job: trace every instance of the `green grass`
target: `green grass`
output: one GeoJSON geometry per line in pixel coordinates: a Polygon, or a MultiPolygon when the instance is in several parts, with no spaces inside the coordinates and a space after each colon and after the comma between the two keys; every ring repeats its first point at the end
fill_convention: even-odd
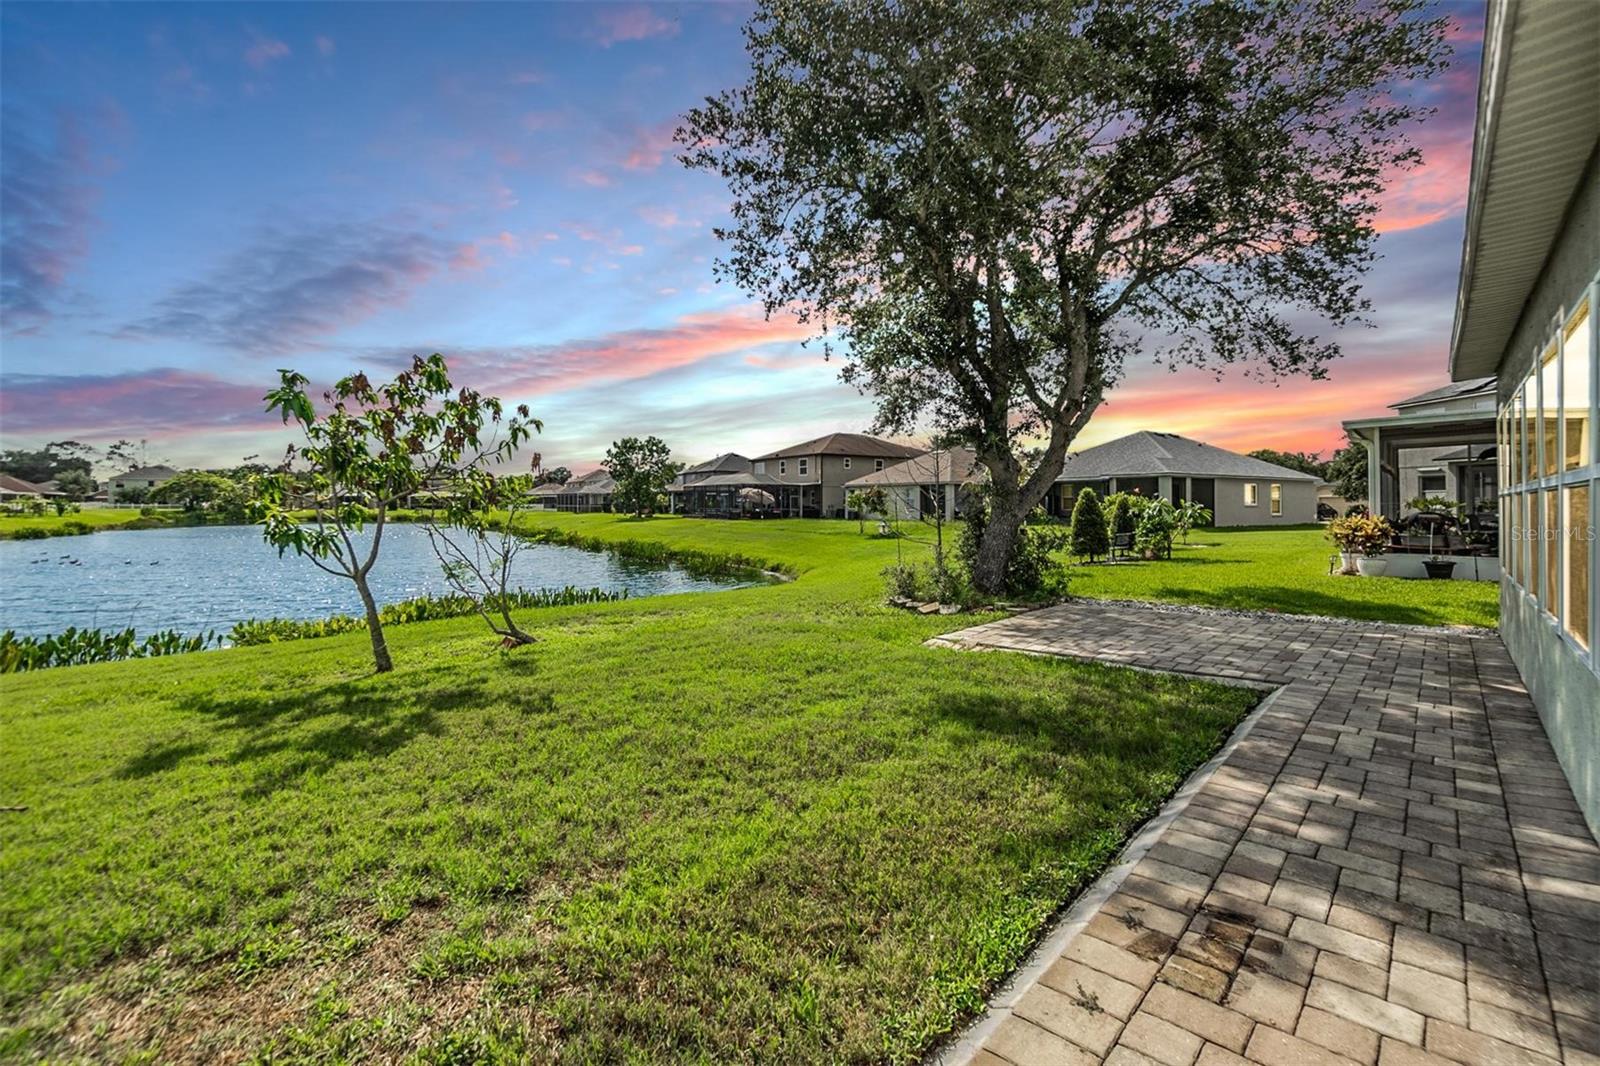
{"type": "Polygon", "coordinates": [[[73,527],[73,523],[89,526],[92,531],[122,527],[141,520],[139,509],[86,508],[77,513],[58,516],[52,513],[40,516],[0,515],[0,539],[15,539],[21,534],[54,536],[61,535],[73,535],[82,531],[73,527]]]}
{"type": "Polygon", "coordinates": [[[986,991],[1020,960],[1050,914],[1091,879],[1125,838],[1220,742],[1256,698],[1243,690],[1057,660],[923,648],[924,638],[974,621],[885,609],[877,574],[898,549],[839,522],[710,522],[561,515],[542,520],[572,533],[735,555],[783,566],[794,583],[539,612],[527,618],[540,643],[503,654],[476,618],[393,627],[394,674],[373,677],[363,634],[0,677],[0,803],[27,808],[0,816],[0,1057],[344,1060],[363,1056],[424,1061],[911,1061],[981,1005],[986,991]]]}
{"type": "Polygon", "coordinates": [[[1498,621],[1498,586],[1495,582],[1410,580],[1329,575],[1329,559],[1335,550],[1320,526],[1285,529],[1227,530],[1204,529],[1191,533],[1189,545],[1176,545],[1173,560],[1137,561],[1075,566],[1072,573],[1070,593],[1089,597],[1144,600],[1417,624],[1495,626],[1498,621]]]}

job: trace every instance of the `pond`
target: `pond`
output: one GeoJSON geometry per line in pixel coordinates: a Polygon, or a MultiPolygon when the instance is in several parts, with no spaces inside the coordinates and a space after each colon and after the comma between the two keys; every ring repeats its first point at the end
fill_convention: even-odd
{"type": "MultiPolygon", "coordinates": [[[[202,526],[140,531],[114,531],[45,540],[0,541],[0,628],[28,635],[48,635],[69,627],[115,629],[134,627],[140,634],[173,628],[189,635],[215,630],[224,635],[237,622],[253,618],[284,617],[300,619],[362,613],[353,583],[327,574],[291,551],[282,557],[262,540],[259,528],[248,526],[202,526]]],[[[750,583],[737,578],[709,578],[692,575],[678,566],[642,563],[564,546],[529,543],[515,559],[512,585],[531,590],[569,586],[627,591],[631,597],[731,588],[750,583]]],[[[370,583],[380,604],[449,591],[423,527],[395,523],[387,527],[370,583]]]]}

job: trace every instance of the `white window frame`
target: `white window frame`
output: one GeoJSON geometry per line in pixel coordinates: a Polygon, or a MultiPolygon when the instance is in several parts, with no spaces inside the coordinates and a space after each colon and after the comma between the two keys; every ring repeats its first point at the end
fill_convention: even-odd
{"type": "Polygon", "coordinates": [[[1520,414],[1519,408],[1531,406],[1536,413],[1532,435],[1523,420],[1521,436],[1534,439],[1517,441],[1529,454],[1509,457],[1510,476],[1500,485],[1503,585],[1512,594],[1530,599],[1528,606],[1590,668],[1600,674],[1600,538],[1587,542],[1589,576],[1588,649],[1566,630],[1572,550],[1580,545],[1564,536],[1556,554],[1556,602],[1546,604],[1548,553],[1542,538],[1543,492],[1556,492],[1556,514],[1564,532],[1566,490],[1588,483],[1590,530],[1600,529],[1600,396],[1600,274],[1561,307],[1531,345],[1525,372],[1500,409],[1507,432],[1500,441],[1503,447],[1510,444],[1511,424],[1520,414]],[[1569,355],[1566,330],[1586,301],[1589,327],[1588,351],[1570,353],[1589,360],[1589,453],[1581,465],[1565,471],[1565,360],[1569,355]],[[1556,472],[1547,475],[1541,450],[1546,437],[1540,420],[1545,409],[1557,411],[1556,472]],[[1554,338],[1558,343],[1555,375],[1557,394],[1553,406],[1540,397],[1542,360],[1554,338]],[[1526,568],[1512,561],[1526,550],[1526,568]],[[1524,513],[1531,517],[1527,529],[1520,529],[1524,513]]]}
{"type": "Polygon", "coordinates": [[[798,476],[809,476],[808,466],[809,460],[803,457],[798,459],[798,476]]]}
{"type": "Polygon", "coordinates": [[[1282,483],[1269,483],[1269,513],[1273,516],[1282,516],[1282,483]]]}
{"type": "Polygon", "coordinates": [[[851,457],[847,456],[842,460],[843,469],[847,470],[851,469],[852,463],[851,457]]]}
{"type": "Polygon", "coordinates": [[[780,476],[787,474],[787,461],[780,459],[778,472],[780,476]]]}
{"type": "Polygon", "coordinates": [[[880,458],[875,460],[874,461],[874,472],[881,472],[885,467],[885,461],[880,458]]]}
{"type": "Polygon", "coordinates": [[[1243,483],[1243,506],[1248,507],[1257,507],[1259,504],[1259,487],[1258,483],[1250,482],[1243,483]]]}

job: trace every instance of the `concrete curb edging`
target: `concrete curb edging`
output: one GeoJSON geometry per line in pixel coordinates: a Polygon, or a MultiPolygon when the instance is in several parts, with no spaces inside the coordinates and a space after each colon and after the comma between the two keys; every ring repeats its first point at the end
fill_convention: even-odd
{"type": "MultiPolygon", "coordinates": [[[[1054,921],[1024,961],[991,995],[983,1014],[926,1059],[927,1066],[961,1066],[971,1060],[1010,1013],[1014,1004],[1032,987],[1083,929],[1180,815],[1272,707],[1287,685],[1278,685],[1271,690],[1234,729],[1228,739],[1212,757],[1189,776],[1161,809],[1127,842],[1109,867],[1054,921]]],[[[1207,675],[1185,675],[1260,691],[1261,684],[1207,675]]],[[[944,647],[958,646],[951,642],[943,642],[944,647]]]]}

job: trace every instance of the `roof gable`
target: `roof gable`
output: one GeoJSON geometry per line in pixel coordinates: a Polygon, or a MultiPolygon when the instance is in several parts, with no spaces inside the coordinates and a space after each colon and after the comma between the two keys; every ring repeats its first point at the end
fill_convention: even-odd
{"type": "Polygon", "coordinates": [[[826,435],[756,457],[758,461],[772,459],[817,455],[832,455],[856,457],[906,459],[922,453],[922,449],[863,434],[838,432],[826,435]]]}
{"type": "Polygon", "coordinates": [[[1267,478],[1280,481],[1316,481],[1314,476],[1174,434],[1149,431],[1141,431],[1068,456],[1059,481],[1102,480],[1113,477],[1144,477],[1170,475],[1208,477],[1267,478]]]}

